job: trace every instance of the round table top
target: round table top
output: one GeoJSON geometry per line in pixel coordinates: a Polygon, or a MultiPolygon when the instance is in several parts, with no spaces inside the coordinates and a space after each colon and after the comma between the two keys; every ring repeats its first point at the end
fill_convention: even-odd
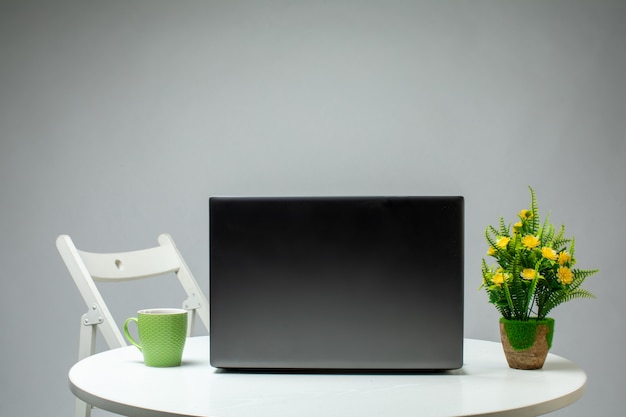
{"type": "Polygon", "coordinates": [[[460,370],[432,373],[289,373],[233,372],[215,369],[209,365],[208,336],[187,339],[182,366],[170,368],[152,368],[144,365],[140,351],[133,346],[110,350],[89,357],[75,364],[69,372],[70,389],[79,398],[99,408],[130,416],[278,417],[335,417],[356,416],[361,417],[460,416],[496,414],[503,416],[534,416],[550,412],[572,403],[581,397],[586,383],[586,373],[572,362],[550,353],[542,370],[526,371],[509,369],[500,343],[469,339],[464,340],[464,365],[460,370]]]}

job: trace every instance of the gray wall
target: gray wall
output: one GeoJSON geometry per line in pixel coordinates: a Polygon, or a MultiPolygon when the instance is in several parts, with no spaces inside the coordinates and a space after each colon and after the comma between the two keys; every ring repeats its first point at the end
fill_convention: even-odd
{"type": "MultiPolygon", "coordinates": [[[[602,269],[586,285],[599,299],[571,302],[554,311],[558,326],[552,351],[576,362],[589,373],[588,391],[580,401],[555,416],[621,415],[625,382],[623,349],[626,283],[623,262],[626,105],[626,1],[498,1],[218,1],[4,1],[0,2],[0,260],[1,267],[0,323],[2,335],[0,416],[71,415],[74,401],[67,387],[67,371],[77,355],[78,318],[86,309],[53,245],[57,234],[67,233],[85,250],[129,250],[153,245],[159,232],[171,232],[201,284],[208,291],[207,198],[212,194],[301,195],[381,195],[460,194],[466,196],[466,337],[496,340],[498,314],[479,290],[484,227],[504,215],[509,219],[528,203],[527,184],[536,188],[541,210],[576,237],[579,267],[602,269]]],[[[141,306],[165,305],[168,291],[130,286],[112,306],[122,318],[141,306]]]]}

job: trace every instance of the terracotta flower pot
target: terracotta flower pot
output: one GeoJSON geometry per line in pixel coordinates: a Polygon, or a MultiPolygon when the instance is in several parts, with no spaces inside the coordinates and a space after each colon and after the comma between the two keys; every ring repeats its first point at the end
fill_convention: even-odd
{"type": "Polygon", "coordinates": [[[543,320],[532,319],[525,321],[501,319],[500,320],[500,330],[502,345],[508,364],[511,368],[529,370],[542,368],[552,343],[552,339],[554,331],[554,320],[550,318],[543,319],[543,320]]]}

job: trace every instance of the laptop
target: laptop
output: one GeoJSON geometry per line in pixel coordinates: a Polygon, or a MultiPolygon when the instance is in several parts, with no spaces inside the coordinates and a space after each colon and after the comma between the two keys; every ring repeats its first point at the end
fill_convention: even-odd
{"type": "Polygon", "coordinates": [[[210,361],[213,367],[235,370],[432,371],[462,368],[463,354],[464,263],[464,198],[459,196],[410,197],[210,197],[209,202],[210,248],[210,361]]]}

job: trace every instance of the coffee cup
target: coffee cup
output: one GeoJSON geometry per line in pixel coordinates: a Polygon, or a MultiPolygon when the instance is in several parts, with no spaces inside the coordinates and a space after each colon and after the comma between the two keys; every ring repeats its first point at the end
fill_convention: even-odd
{"type": "Polygon", "coordinates": [[[124,322],[124,333],[129,342],[138,348],[143,354],[145,366],[154,367],[171,367],[180,365],[187,334],[187,311],[183,309],[158,308],[156,309],[147,309],[138,311],[138,316],[129,318],[124,322]],[[139,342],[130,335],[128,327],[131,321],[136,323],[139,342]]]}

